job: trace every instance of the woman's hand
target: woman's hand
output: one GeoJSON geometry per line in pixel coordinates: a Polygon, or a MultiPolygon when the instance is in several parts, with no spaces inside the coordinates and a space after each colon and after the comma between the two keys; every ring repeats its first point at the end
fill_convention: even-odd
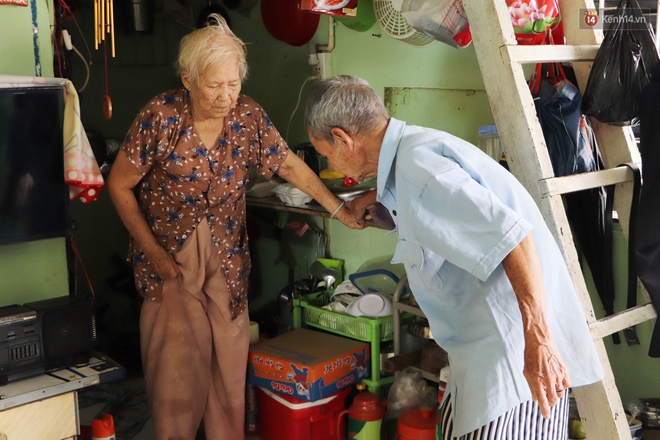
{"type": "Polygon", "coordinates": [[[176,277],[179,273],[179,268],[173,256],[162,247],[153,234],[138,205],[133,189],[142,180],[142,174],[127,158],[123,150],[119,150],[106,183],[106,187],[113,203],[123,223],[142,251],[153,266],[156,273],[163,279],[170,279],[176,277]]]}
{"type": "Polygon", "coordinates": [[[153,258],[149,258],[157,275],[164,280],[175,279],[180,273],[180,269],[173,255],[161,248],[157,255],[153,258]]]}

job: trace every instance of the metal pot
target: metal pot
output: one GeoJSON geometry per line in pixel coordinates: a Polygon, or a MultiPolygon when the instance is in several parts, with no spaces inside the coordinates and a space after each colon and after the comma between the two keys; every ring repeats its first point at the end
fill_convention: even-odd
{"type": "Polygon", "coordinates": [[[645,406],[640,415],[640,419],[643,421],[644,428],[648,428],[655,429],[660,427],[660,411],[658,408],[651,406],[645,406]]]}

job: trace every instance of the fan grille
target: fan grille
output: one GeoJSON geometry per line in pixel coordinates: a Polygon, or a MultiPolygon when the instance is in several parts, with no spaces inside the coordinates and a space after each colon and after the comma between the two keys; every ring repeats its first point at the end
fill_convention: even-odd
{"type": "Polygon", "coordinates": [[[383,30],[389,35],[394,38],[405,42],[414,46],[422,47],[427,46],[436,42],[436,40],[413,28],[406,22],[401,13],[394,8],[392,4],[392,0],[374,0],[374,12],[377,20],[383,30]]]}

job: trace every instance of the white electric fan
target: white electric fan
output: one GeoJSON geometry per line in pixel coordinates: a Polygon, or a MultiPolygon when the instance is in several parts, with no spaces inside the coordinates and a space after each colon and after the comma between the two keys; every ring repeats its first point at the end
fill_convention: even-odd
{"type": "Polygon", "coordinates": [[[379,24],[384,31],[393,38],[399,40],[416,47],[424,47],[430,45],[438,41],[415,29],[408,24],[400,12],[403,0],[373,0],[374,13],[379,24]]]}

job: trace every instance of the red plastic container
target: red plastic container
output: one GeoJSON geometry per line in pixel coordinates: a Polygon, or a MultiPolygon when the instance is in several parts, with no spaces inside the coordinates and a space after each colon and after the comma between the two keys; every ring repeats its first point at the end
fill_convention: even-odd
{"type": "MultiPolygon", "coordinates": [[[[337,440],[337,420],[340,414],[346,407],[346,400],[351,391],[351,386],[328,397],[312,402],[273,392],[258,386],[257,391],[260,436],[262,440],[337,440]]],[[[339,428],[343,433],[345,424],[341,423],[339,428]]]]}
{"type": "Polygon", "coordinates": [[[423,407],[406,411],[399,416],[398,421],[398,434],[395,440],[434,440],[436,432],[436,409],[429,407],[423,407]]]}
{"type": "Polygon", "coordinates": [[[100,420],[95,418],[92,421],[92,440],[116,440],[115,433],[114,420],[111,414],[105,413],[100,420]]]}

